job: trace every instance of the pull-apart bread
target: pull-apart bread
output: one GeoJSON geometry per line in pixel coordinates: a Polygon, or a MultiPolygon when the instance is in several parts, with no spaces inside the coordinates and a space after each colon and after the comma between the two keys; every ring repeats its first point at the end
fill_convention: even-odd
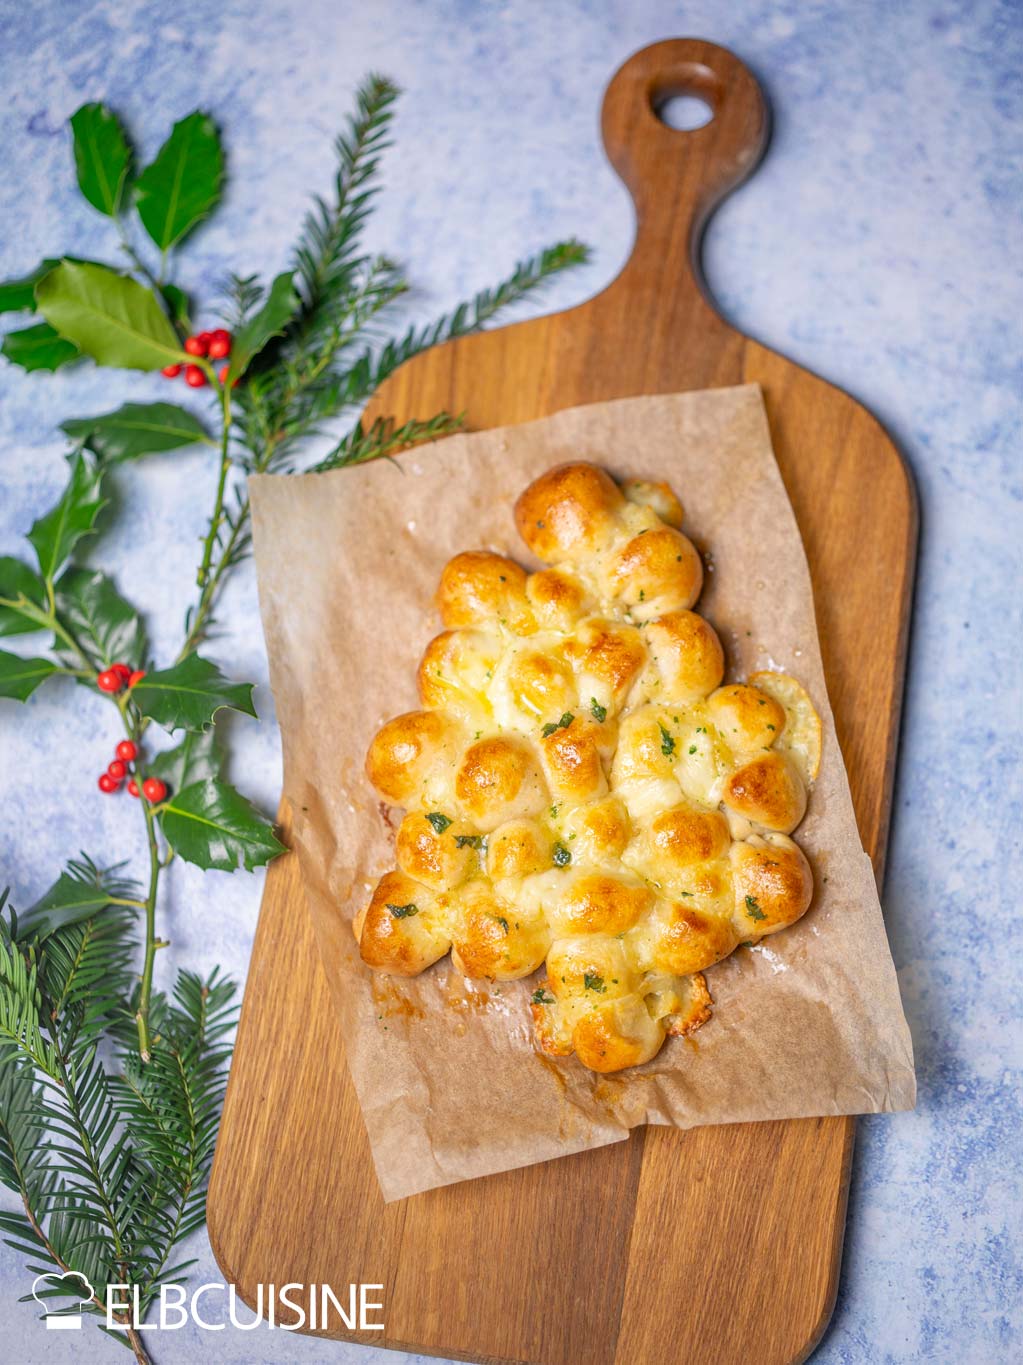
{"type": "Polygon", "coordinates": [[[786,928],[806,912],[813,894],[812,870],[791,835],[802,818],[820,756],[820,721],[802,685],[784,673],[758,672],[744,682],[723,683],[724,653],[713,627],[693,609],[704,581],[701,557],[683,531],[683,508],[668,485],[634,481],[619,485],[592,463],[570,463],[547,471],[524,491],[514,508],[518,531],[546,568],[528,574],[511,559],[484,550],[458,554],[445,567],[435,599],[445,629],[428,644],[417,674],[422,708],[388,721],[371,742],[365,771],[384,800],[407,811],[396,835],[396,868],[386,873],[354,925],[364,962],[383,973],[416,976],[450,951],[454,966],[468,977],[504,981],[546,971],[530,988],[538,1045],[549,1055],[576,1055],[586,1067],[605,1073],[644,1063],[657,1055],[667,1034],[689,1034],[710,1018],[710,997],[702,971],[743,945],[786,928]]]}

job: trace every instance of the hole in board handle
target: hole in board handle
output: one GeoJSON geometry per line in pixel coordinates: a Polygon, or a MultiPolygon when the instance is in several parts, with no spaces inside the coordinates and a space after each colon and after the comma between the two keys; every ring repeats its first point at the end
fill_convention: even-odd
{"type": "Polygon", "coordinates": [[[710,105],[701,97],[688,93],[669,93],[660,96],[654,103],[654,111],[659,120],[668,127],[677,131],[692,131],[707,125],[714,118],[714,112],[710,105]]]}

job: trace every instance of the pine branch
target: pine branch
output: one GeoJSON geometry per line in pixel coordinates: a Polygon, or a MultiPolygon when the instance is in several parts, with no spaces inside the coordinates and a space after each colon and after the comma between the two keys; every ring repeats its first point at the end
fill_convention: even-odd
{"type": "Polygon", "coordinates": [[[386,149],[398,88],[385,78],[371,74],[356,94],[356,112],[335,142],[337,161],[333,204],[317,198],[314,208],[308,213],[295,252],[295,262],[304,309],[299,339],[316,329],[323,306],[347,291],[362,232],[377,191],[374,181],[382,152],[386,149]]]}
{"type": "Polygon", "coordinates": [[[51,1023],[60,1029],[65,1049],[80,1042],[94,1042],[109,1029],[116,1017],[128,1017],[128,1006],[134,987],[133,961],[137,948],[134,912],[110,905],[102,914],[55,932],[46,939],[41,949],[40,966],[45,994],[51,1002],[51,1023]]]}
{"type": "Polygon", "coordinates": [[[231,1051],[225,1040],[235,1027],[234,983],[218,979],[216,971],[206,982],[191,973],[181,972],[163,1020],[163,1038],[145,1065],[136,1052],[125,1057],[124,1076],[116,1082],[117,1106],[125,1126],[160,1189],[161,1218],[141,1296],[145,1303],[163,1274],[173,1246],[204,1222],[206,1188],[226,1079],[226,1063],[231,1051]]]}
{"type": "Polygon", "coordinates": [[[451,434],[461,429],[464,415],[454,416],[444,412],[427,421],[411,420],[396,428],[393,419],[377,419],[367,433],[360,422],[313,468],[315,473],[364,463],[381,458],[389,458],[403,449],[451,434]]]}
{"type": "Polygon", "coordinates": [[[0,1062],[14,1064],[10,1059],[12,1053],[19,1056],[52,1080],[59,1080],[60,1061],[57,1049],[44,1035],[40,1023],[40,1014],[43,1007],[38,978],[38,965],[33,950],[25,953],[16,945],[0,937],[0,1062]]]}
{"type": "Polygon", "coordinates": [[[479,331],[513,305],[542,290],[559,273],[584,263],[589,257],[588,248],[571,238],[517,264],[512,274],[495,288],[482,290],[469,302],[460,304],[451,312],[424,326],[410,326],[401,338],[390,340],[377,352],[368,347],[346,373],[339,376],[328,403],[330,415],[364,404],[397,368],[413,357],[438,344],[479,331]]]}

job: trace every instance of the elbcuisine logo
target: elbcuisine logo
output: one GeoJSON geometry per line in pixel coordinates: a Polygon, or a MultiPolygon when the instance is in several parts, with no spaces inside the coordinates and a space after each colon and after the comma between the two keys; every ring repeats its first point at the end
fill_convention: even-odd
{"type": "MultiPolygon", "coordinates": [[[[139,1287],[128,1284],[108,1284],[105,1303],[105,1326],[111,1331],[173,1331],[191,1324],[208,1331],[224,1330],[230,1325],[240,1330],[250,1330],[264,1323],[271,1329],[322,1331],[341,1326],[350,1331],[383,1331],[385,1323],[377,1316],[383,1312],[383,1303],[375,1298],[383,1284],[349,1284],[340,1295],[330,1285],[290,1282],[283,1285],[257,1285],[255,1306],[249,1310],[240,1300],[234,1285],[212,1282],[198,1286],[190,1295],[182,1285],[161,1285],[148,1322],[141,1322],[139,1287]],[[218,1315],[215,1305],[222,1304],[218,1315]]],[[[46,1310],[46,1327],[81,1328],[80,1307],[94,1300],[94,1291],[84,1275],[70,1271],[68,1276],[39,1275],[33,1283],[33,1295],[46,1310]],[[71,1277],[75,1278],[75,1285],[49,1292],[75,1296],[80,1302],[62,1310],[47,1307],[38,1289],[46,1281],[54,1285],[71,1277]]]]}

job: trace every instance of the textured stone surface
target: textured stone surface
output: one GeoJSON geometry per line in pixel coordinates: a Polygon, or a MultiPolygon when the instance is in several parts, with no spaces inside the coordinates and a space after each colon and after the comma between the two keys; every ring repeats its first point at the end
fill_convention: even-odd
{"type": "MultiPolygon", "coordinates": [[[[570,305],[608,281],[629,253],[631,207],[598,146],[597,115],[602,84],[633,49],[658,38],[691,33],[732,46],[760,75],[774,104],[774,135],[767,162],[713,220],[706,247],[707,276],[723,311],[743,329],[851,390],[880,416],[907,452],[921,490],[922,538],[906,712],[884,906],[920,1067],[917,1112],[861,1123],[839,1307],[816,1359],[829,1362],[1004,1361],[1020,1356],[1023,1199],[1020,1178],[1021,821],[1019,676],[1021,500],[1018,364],[1023,295],[1019,246],[1021,20],[1014,3],[708,3],[385,3],[95,3],[44,3],[0,10],[3,64],[0,275],[18,274],[49,252],[113,256],[106,223],[74,193],[65,120],[82,101],[103,98],[120,110],[147,158],[175,118],[201,104],[224,126],[231,177],[225,207],[184,253],[181,281],[206,296],[227,268],[268,273],[282,266],[307,196],[330,176],[330,143],[361,74],[379,68],[406,87],[372,244],[403,259],[418,287],[407,312],[422,319],[502,275],[517,255],[574,232],[595,245],[594,264],[557,284],[544,306],[570,305]]],[[[101,860],[139,856],[138,832],[124,803],[94,793],[114,735],[99,699],[57,683],[19,712],[4,702],[0,770],[7,816],[2,878],[26,905],[79,847],[101,860]]],[[[175,642],[215,477],[208,456],[189,453],[118,473],[116,517],[95,556],[147,610],[158,652],[175,642]]],[[[59,419],[170,393],[161,379],[81,370],[36,377],[0,368],[0,552],[11,552],[63,481],[59,419]]],[[[170,879],[168,971],[180,962],[245,974],[261,880],[176,867],[170,879]]],[[[279,788],[279,756],[250,570],[237,578],[223,606],[224,634],[209,651],[257,686],[260,721],[229,720],[235,779],[270,809],[279,788]]],[[[379,1351],[230,1328],[214,1337],[192,1329],[153,1338],[161,1365],[207,1357],[241,1362],[398,1360],[379,1351]]],[[[54,1336],[16,1298],[31,1287],[19,1256],[0,1247],[6,1358],[25,1362],[120,1358],[93,1328],[54,1336]]],[[[204,1237],[192,1239],[196,1283],[220,1279],[204,1237]]]]}

